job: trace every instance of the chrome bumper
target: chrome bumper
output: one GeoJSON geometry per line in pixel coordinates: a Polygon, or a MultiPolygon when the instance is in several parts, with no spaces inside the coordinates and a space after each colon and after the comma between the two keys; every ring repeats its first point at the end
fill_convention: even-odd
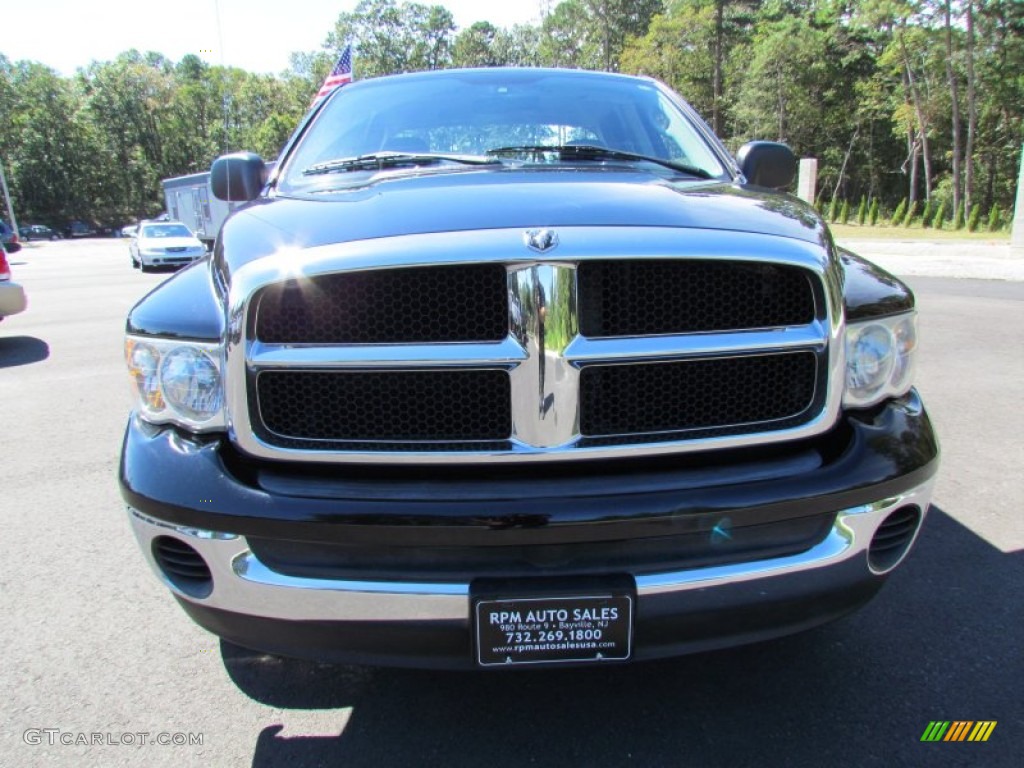
{"type": "MultiPolygon", "coordinates": [[[[469,583],[350,581],[292,577],[272,571],[252,554],[244,537],[233,534],[182,527],[155,520],[129,507],[130,521],[145,556],[157,575],[180,598],[198,605],[256,617],[293,621],[397,621],[466,620],[471,611],[469,583]],[[154,557],[152,542],[156,536],[171,536],[186,542],[204,558],[212,574],[213,588],[209,596],[200,600],[181,591],[164,577],[154,557]]],[[[905,505],[917,505],[926,515],[933,485],[931,480],[900,495],[839,511],[830,534],[815,546],[799,554],[739,564],[708,567],[636,576],[638,600],[694,590],[705,591],[754,580],[804,575],[815,581],[816,573],[837,565],[862,563],[865,579],[876,573],[868,565],[867,550],[877,528],[891,512],[905,505]]]]}

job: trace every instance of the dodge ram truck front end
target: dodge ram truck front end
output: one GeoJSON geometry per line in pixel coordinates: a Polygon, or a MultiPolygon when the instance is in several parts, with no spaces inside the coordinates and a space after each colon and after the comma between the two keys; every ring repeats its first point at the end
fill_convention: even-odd
{"type": "Polygon", "coordinates": [[[452,668],[611,662],[654,658],[770,638],[835,619],[869,600],[910,551],[928,509],[939,446],[912,382],[917,340],[913,296],[899,280],[836,246],[812,208],[769,187],[784,185],[788,151],[778,145],[750,144],[737,165],[684,102],[651,80],[582,72],[491,70],[410,75],[358,83],[333,94],[302,123],[270,178],[255,156],[225,157],[214,169],[214,187],[226,198],[253,201],[226,221],[212,257],[187,268],[141,301],[127,319],[126,358],[137,402],[126,432],[119,477],[129,517],[147,560],[194,621],[231,642],[270,652],[329,660],[452,668]]]}

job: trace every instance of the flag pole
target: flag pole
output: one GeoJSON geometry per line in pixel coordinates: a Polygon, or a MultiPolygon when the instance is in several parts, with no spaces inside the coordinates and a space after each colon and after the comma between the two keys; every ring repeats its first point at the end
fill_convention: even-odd
{"type": "Polygon", "coordinates": [[[16,234],[20,237],[20,233],[14,213],[7,183],[2,160],[0,160],[0,185],[2,188],[8,215],[12,228],[16,234]]]}

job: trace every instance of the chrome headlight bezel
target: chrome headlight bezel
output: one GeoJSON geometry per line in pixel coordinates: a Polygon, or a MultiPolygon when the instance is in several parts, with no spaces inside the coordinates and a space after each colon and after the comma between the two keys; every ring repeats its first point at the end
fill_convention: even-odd
{"type": "Polygon", "coordinates": [[[917,341],[916,311],[847,324],[845,334],[846,370],[843,404],[845,408],[868,408],[889,398],[906,394],[912,387],[915,369],[917,341]]]}
{"type": "Polygon", "coordinates": [[[224,369],[224,346],[217,343],[148,337],[128,334],[125,339],[125,357],[129,372],[136,411],[145,421],[155,424],[175,424],[196,433],[223,431],[226,426],[223,373],[224,369]],[[189,385],[190,366],[194,381],[189,385]]]}

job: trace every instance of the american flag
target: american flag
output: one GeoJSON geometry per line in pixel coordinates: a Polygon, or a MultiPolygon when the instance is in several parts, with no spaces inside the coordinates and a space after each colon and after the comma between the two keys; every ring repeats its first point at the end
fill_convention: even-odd
{"type": "Polygon", "coordinates": [[[352,81],[352,58],[351,45],[347,45],[342,52],[336,64],[332,70],[328,75],[312,103],[315,104],[336,88],[352,81]]]}

